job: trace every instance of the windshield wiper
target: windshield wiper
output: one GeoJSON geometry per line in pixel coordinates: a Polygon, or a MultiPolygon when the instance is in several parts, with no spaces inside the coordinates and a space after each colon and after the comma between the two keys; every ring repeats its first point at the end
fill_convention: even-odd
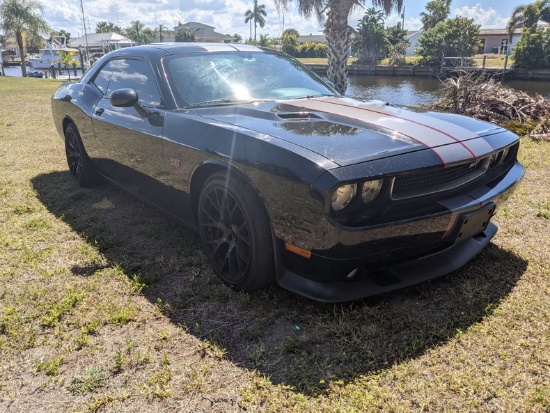
{"type": "Polygon", "coordinates": [[[197,107],[218,106],[231,105],[245,103],[249,103],[254,102],[254,100],[236,99],[214,99],[187,105],[186,107],[188,108],[193,107],[197,107]]]}
{"type": "Polygon", "coordinates": [[[306,96],[306,98],[310,98],[325,97],[338,97],[338,95],[327,93],[319,93],[321,94],[310,95],[306,96]]]}

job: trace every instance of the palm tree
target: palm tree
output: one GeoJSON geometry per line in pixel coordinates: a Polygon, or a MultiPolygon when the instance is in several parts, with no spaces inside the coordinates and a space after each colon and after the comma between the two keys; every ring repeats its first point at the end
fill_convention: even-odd
{"type": "Polygon", "coordinates": [[[256,41],[256,35],[257,25],[259,24],[262,29],[265,25],[265,19],[266,13],[264,4],[258,5],[258,0],[254,0],[253,10],[247,10],[245,14],[245,24],[252,20],[254,23],[254,41],[256,41]]]}
{"type": "Polygon", "coordinates": [[[35,0],[5,0],[0,6],[0,24],[7,36],[11,37],[15,37],[18,46],[21,59],[21,66],[22,76],[26,77],[25,37],[43,33],[45,34],[50,33],[51,29],[46,21],[41,17],[42,11],[42,6],[40,2],[35,0]]]}
{"type": "MultiPolygon", "coordinates": [[[[353,10],[358,6],[361,6],[367,1],[363,0],[296,0],[299,12],[306,17],[311,17],[312,14],[316,14],[320,21],[325,21],[325,27],[324,31],[328,46],[328,62],[327,77],[335,86],[340,93],[345,93],[347,86],[347,62],[349,55],[352,42],[351,34],[355,31],[348,23],[348,19],[353,10]]],[[[394,10],[400,12],[403,5],[403,0],[370,0],[374,7],[383,9],[384,13],[388,15],[394,10]]],[[[284,9],[295,0],[293,0],[274,0],[280,10],[284,9]]]]}
{"type": "Polygon", "coordinates": [[[426,12],[422,12],[420,13],[422,25],[422,30],[425,31],[433,27],[438,23],[446,19],[450,13],[450,8],[452,0],[431,0],[426,5],[426,12]]]}
{"type": "Polygon", "coordinates": [[[368,8],[363,17],[359,22],[356,31],[357,32],[353,42],[353,46],[357,53],[359,63],[370,65],[378,64],[381,59],[386,56],[389,48],[389,40],[384,26],[385,22],[385,17],[383,12],[374,8],[368,8]]]}
{"type": "Polygon", "coordinates": [[[507,26],[510,42],[511,42],[513,31],[517,28],[523,27],[530,28],[536,26],[539,21],[550,23],[550,0],[538,0],[533,3],[526,5],[517,6],[514,10],[508,22],[507,26]]]}
{"type": "Polygon", "coordinates": [[[154,29],[154,35],[155,37],[158,35],[160,44],[161,43],[164,42],[164,31],[165,29],[163,25],[161,24],[160,23],[159,27],[154,29]]]}
{"type": "Polygon", "coordinates": [[[102,21],[101,21],[96,24],[96,33],[107,33],[112,32],[120,34],[122,34],[123,30],[112,22],[102,21]]]}
{"type": "Polygon", "coordinates": [[[178,42],[195,42],[195,36],[193,30],[179,23],[178,26],[174,28],[176,32],[175,37],[175,41],[178,42]]]}
{"type": "Polygon", "coordinates": [[[152,30],[146,27],[138,20],[131,22],[131,27],[126,28],[125,32],[126,36],[138,44],[138,45],[150,43],[151,39],[154,35],[152,30]]]}

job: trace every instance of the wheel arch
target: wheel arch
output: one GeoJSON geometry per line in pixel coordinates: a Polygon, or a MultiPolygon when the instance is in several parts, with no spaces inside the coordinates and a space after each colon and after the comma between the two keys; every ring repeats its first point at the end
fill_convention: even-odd
{"type": "Polygon", "coordinates": [[[65,116],[62,121],[62,130],[64,133],[68,125],[72,123],[78,131],[78,127],[76,126],[76,122],[70,117],[69,116],[65,116]]]}
{"type": "Polygon", "coordinates": [[[196,167],[191,176],[190,190],[190,195],[193,217],[197,222],[198,206],[200,194],[202,188],[210,176],[216,173],[225,172],[235,175],[249,185],[254,191],[262,203],[271,222],[271,217],[265,199],[260,192],[258,188],[248,176],[233,164],[231,164],[217,160],[207,160],[196,167]]]}

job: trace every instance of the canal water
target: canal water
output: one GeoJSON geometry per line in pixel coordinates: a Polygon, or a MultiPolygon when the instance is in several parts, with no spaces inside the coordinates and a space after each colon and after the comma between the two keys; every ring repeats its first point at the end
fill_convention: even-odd
{"type": "MultiPolygon", "coordinates": [[[[346,95],[360,97],[370,99],[376,99],[395,104],[410,106],[428,105],[433,103],[438,100],[438,91],[441,86],[441,81],[435,78],[393,76],[350,76],[349,83],[346,95]]],[[[532,95],[536,93],[550,97],[550,82],[542,82],[512,80],[504,82],[504,86],[523,91],[532,95]]],[[[6,76],[21,76],[21,69],[18,67],[9,67],[5,68],[6,76]]],[[[32,71],[32,68],[27,69],[32,71]]]]}
{"type": "MultiPolygon", "coordinates": [[[[441,87],[441,80],[434,78],[391,76],[350,76],[346,95],[382,100],[390,103],[411,106],[428,105],[437,101],[439,97],[438,92],[441,87]]],[[[550,98],[550,82],[510,80],[504,82],[504,86],[533,95],[537,93],[550,98]]]]}

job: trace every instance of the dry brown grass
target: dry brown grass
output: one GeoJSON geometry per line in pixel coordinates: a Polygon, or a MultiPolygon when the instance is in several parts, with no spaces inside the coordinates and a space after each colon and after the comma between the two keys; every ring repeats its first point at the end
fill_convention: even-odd
{"type": "Polygon", "coordinates": [[[550,142],[524,140],[520,156],[529,171],[521,188],[496,218],[501,230],[492,244],[466,267],[446,277],[408,289],[343,305],[322,305],[275,288],[260,294],[237,294],[224,287],[207,266],[196,236],[117,189],[104,185],[87,190],[75,186],[67,171],[62,143],[53,127],[48,99],[58,84],[50,80],[0,78],[0,412],[126,412],[345,411],[443,411],[542,412],[550,410],[550,289],[549,284],[550,142]]]}

